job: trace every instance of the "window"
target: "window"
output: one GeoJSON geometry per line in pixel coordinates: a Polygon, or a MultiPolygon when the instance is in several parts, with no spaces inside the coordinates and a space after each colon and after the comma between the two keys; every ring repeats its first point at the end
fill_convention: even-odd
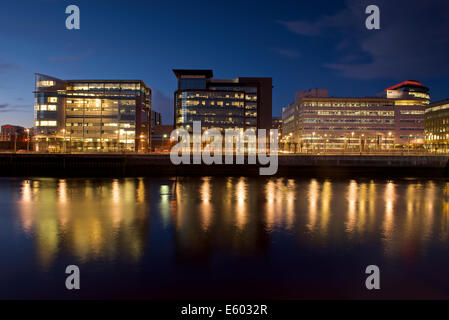
{"type": "Polygon", "coordinates": [[[42,80],[44,81],[39,81],[38,83],[38,87],[50,87],[55,85],[55,81],[47,80],[42,80]]]}
{"type": "MultiPolygon", "coordinates": [[[[40,122],[40,126],[55,126],[57,125],[57,121],[47,121],[43,120],[41,121],[40,122]]],[[[39,121],[35,122],[38,123],[38,122],[39,121]]]]}
{"type": "Polygon", "coordinates": [[[57,102],[58,98],[56,97],[48,97],[48,102],[54,103],[57,102]]]}

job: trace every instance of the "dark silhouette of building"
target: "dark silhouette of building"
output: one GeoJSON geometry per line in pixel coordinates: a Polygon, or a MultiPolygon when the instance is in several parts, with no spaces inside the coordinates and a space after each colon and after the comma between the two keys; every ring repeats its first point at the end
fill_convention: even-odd
{"type": "Polygon", "coordinates": [[[14,142],[15,140],[20,141],[25,141],[27,137],[27,134],[24,127],[12,125],[7,124],[2,126],[1,127],[0,141],[5,141],[14,142]]]}

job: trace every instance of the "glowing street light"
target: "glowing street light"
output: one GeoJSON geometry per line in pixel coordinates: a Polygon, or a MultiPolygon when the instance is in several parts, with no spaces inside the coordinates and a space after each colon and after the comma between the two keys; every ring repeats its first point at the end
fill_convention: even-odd
{"type": "Polygon", "coordinates": [[[26,128],[25,130],[27,133],[27,152],[29,152],[29,139],[30,139],[29,135],[30,129],[26,128]]]}

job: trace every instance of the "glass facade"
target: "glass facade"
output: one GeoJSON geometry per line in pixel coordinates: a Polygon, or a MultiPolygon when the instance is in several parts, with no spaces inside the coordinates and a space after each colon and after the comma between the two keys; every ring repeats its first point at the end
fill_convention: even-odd
{"type": "MultiPolygon", "coordinates": [[[[141,81],[124,81],[62,80],[54,79],[55,84],[42,90],[38,86],[35,94],[36,98],[35,109],[35,124],[38,134],[43,134],[46,141],[50,138],[62,139],[63,145],[59,143],[57,147],[72,151],[146,151],[150,140],[150,126],[151,90],[141,81]],[[54,86],[59,83],[59,88],[54,86]]],[[[43,81],[39,78],[36,82],[37,85],[43,81]]]]}
{"type": "MultiPolygon", "coordinates": [[[[260,107],[261,102],[259,98],[261,93],[261,86],[258,82],[258,78],[243,78],[220,80],[211,78],[212,74],[211,70],[173,70],[178,78],[178,89],[175,93],[175,127],[192,131],[193,125],[193,121],[201,121],[203,130],[215,128],[221,131],[228,129],[255,129],[259,128],[260,107]]],[[[269,118],[271,128],[271,85],[270,85],[269,118]]],[[[269,80],[271,84],[271,78],[269,80]]]]}
{"type": "Polygon", "coordinates": [[[221,130],[226,129],[250,128],[255,129],[257,124],[257,105],[251,94],[249,95],[242,91],[216,91],[215,89],[207,91],[191,91],[191,90],[179,92],[176,99],[176,126],[179,128],[184,128],[188,130],[192,127],[194,121],[201,121],[203,129],[214,128],[221,130]]]}
{"type": "Polygon", "coordinates": [[[449,100],[444,100],[442,101],[436,102],[429,105],[425,112],[425,130],[426,142],[430,150],[437,152],[448,152],[449,148],[449,100]]]}

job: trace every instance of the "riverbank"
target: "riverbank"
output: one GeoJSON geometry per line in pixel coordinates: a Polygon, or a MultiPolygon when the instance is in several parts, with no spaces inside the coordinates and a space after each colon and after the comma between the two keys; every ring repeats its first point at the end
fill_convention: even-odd
{"type": "MultiPolygon", "coordinates": [[[[107,176],[158,176],[165,175],[176,176],[197,175],[218,176],[222,175],[237,176],[259,176],[259,165],[204,165],[172,165],[168,154],[39,154],[33,153],[25,154],[3,153],[0,157],[0,176],[58,176],[62,177],[107,176]]],[[[290,155],[280,154],[278,162],[277,176],[376,176],[401,176],[436,177],[449,176],[448,162],[449,156],[443,155],[290,155]]]]}

